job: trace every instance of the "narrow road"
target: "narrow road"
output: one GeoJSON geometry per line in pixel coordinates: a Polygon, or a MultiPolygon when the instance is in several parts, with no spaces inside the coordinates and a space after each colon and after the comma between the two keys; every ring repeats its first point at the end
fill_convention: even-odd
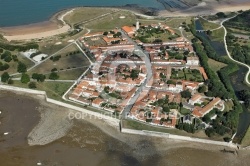
{"type": "Polygon", "coordinates": [[[226,51],[229,58],[233,61],[239,64],[248,68],[248,72],[247,72],[245,77],[245,81],[250,87],[250,83],[248,79],[249,78],[250,70],[250,66],[241,62],[234,60],[230,54],[230,52],[228,50],[227,41],[226,43],[227,30],[223,24],[225,22],[237,16],[238,16],[238,14],[234,16],[226,19],[221,22],[221,25],[225,32],[224,35],[224,42],[226,51]]]}
{"type": "MultiPolygon", "coordinates": [[[[222,27],[223,28],[225,33],[224,34],[224,41],[225,49],[229,58],[233,61],[239,64],[248,68],[248,72],[247,72],[245,77],[245,81],[250,87],[250,83],[248,77],[249,79],[250,71],[250,66],[246,64],[233,59],[228,49],[227,43],[226,40],[227,32],[228,34],[227,30],[223,24],[225,22],[238,16],[238,14],[237,14],[233,16],[225,19],[221,21],[220,25],[221,26],[215,29],[218,29],[222,27]]],[[[204,18],[202,18],[209,22],[214,23],[213,21],[210,21],[204,18]]]]}
{"type": "Polygon", "coordinates": [[[149,58],[149,54],[144,52],[141,47],[138,46],[127,34],[122,31],[121,32],[123,36],[123,37],[127,38],[127,39],[129,42],[134,44],[135,48],[134,52],[140,57],[142,58],[142,59],[145,63],[147,71],[147,73],[146,77],[140,86],[141,87],[138,87],[136,92],[135,92],[134,96],[131,97],[126,106],[121,114],[122,116],[122,118],[126,118],[127,115],[130,111],[132,107],[136,101],[139,97],[142,91],[147,90],[149,89],[146,86],[148,82],[149,82],[153,75],[152,68],[152,66],[149,58]]]}

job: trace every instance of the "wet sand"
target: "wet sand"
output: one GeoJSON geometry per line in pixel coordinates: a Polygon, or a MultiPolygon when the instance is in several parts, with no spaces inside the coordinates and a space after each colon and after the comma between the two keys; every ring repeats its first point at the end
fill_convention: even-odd
{"type": "MultiPolygon", "coordinates": [[[[38,123],[41,115],[43,111],[54,112],[52,119],[57,123],[49,122],[51,126],[64,121],[63,115],[69,110],[51,104],[45,103],[42,96],[33,96],[31,97],[13,93],[0,91],[0,110],[3,112],[0,115],[0,120],[2,123],[0,126],[0,163],[7,165],[36,165],[37,162],[41,162],[44,165],[70,165],[107,166],[130,165],[136,166],[142,165],[149,166],[154,165],[158,166],[173,165],[188,165],[192,166],[199,165],[233,165],[246,165],[250,162],[249,151],[238,151],[238,155],[220,152],[224,147],[218,146],[208,145],[150,137],[142,137],[138,135],[128,135],[119,132],[118,128],[111,126],[105,121],[98,119],[95,120],[87,118],[83,120],[73,120],[71,128],[67,131],[63,137],[49,144],[41,146],[28,146],[27,136],[38,123]],[[11,131],[9,135],[5,136],[1,133],[11,131]]],[[[44,133],[45,137],[48,133],[44,133]]]]}

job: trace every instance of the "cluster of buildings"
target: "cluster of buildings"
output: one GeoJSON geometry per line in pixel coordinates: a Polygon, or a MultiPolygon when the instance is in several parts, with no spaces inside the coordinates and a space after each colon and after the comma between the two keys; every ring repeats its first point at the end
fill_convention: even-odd
{"type": "Polygon", "coordinates": [[[89,72],[80,82],[74,89],[71,95],[70,94],[70,99],[79,102],[83,104],[91,105],[97,108],[102,108],[108,111],[117,112],[122,112],[129,100],[134,94],[138,86],[145,80],[147,71],[144,62],[137,56],[128,50],[126,51],[121,51],[109,53],[102,54],[96,55],[96,62],[92,67],[89,72]]]}
{"type": "Polygon", "coordinates": [[[169,106],[167,106],[167,110],[161,106],[157,105],[157,101],[164,101],[166,105],[167,104],[169,103],[180,104],[181,100],[181,96],[180,93],[174,93],[167,91],[162,91],[150,89],[142,92],[130,111],[129,117],[142,121],[149,121],[151,124],[174,128],[176,125],[180,116],[178,109],[173,108],[169,108],[169,106]]]}
{"type": "Polygon", "coordinates": [[[206,97],[201,95],[202,94],[196,94],[191,97],[193,98],[190,98],[188,103],[193,106],[192,109],[192,115],[195,117],[200,118],[204,116],[209,113],[212,109],[216,108],[223,111],[224,107],[224,103],[221,99],[217,97],[212,99],[206,105],[202,107],[201,106],[204,101],[206,101],[206,97]]]}
{"type": "MultiPolygon", "coordinates": [[[[139,96],[134,103],[128,115],[130,117],[137,120],[150,122],[151,124],[175,128],[174,127],[178,124],[180,117],[183,117],[179,111],[181,103],[187,103],[183,106],[190,109],[190,115],[184,117],[182,122],[192,124],[192,118],[201,118],[215,108],[223,109],[223,101],[218,98],[214,98],[205,105],[202,104],[205,97],[197,93],[198,87],[203,86],[204,81],[208,79],[204,68],[200,66],[199,59],[194,52],[191,43],[182,37],[176,39],[170,42],[164,42],[160,44],[142,43],[138,40],[134,42],[123,34],[133,38],[140,26],[137,21],[136,27],[126,26],[122,27],[121,30],[116,29],[112,31],[88,34],[81,38],[82,45],[89,50],[96,59],[95,63],[91,66],[89,71],[81,81],[73,88],[69,97],[73,101],[92,106],[96,108],[102,109],[113,112],[121,112],[125,109],[129,102],[135,95],[138,89],[146,79],[148,70],[145,63],[140,56],[136,54],[134,50],[140,45],[150,60],[152,72],[152,77],[146,84],[139,96]],[[182,70],[186,68],[199,71],[203,78],[203,82],[199,82],[182,79],[170,79],[174,70],[182,70]],[[177,49],[183,52],[187,51],[193,56],[186,55],[184,59],[178,59],[170,58],[167,49],[177,49]],[[187,101],[182,101],[181,92],[186,90],[190,91],[193,96],[187,101]],[[165,101],[164,105],[158,104],[165,101]]],[[[157,24],[153,24],[149,27],[158,27],[165,29],[174,34],[176,33],[166,25],[157,24]]]]}

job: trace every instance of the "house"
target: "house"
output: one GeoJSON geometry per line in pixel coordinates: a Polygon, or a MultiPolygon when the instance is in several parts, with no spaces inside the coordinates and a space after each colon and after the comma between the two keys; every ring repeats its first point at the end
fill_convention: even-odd
{"type": "Polygon", "coordinates": [[[203,97],[199,94],[194,94],[191,99],[190,98],[188,103],[192,105],[194,105],[196,103],[200,103],[200,99],[203,97]]]}
{"type": "Polygon", "coordinates": [[[199,58],[194,56],[190,57],[187,57],[187,61],[186,65],[198,66],[199,64],[199,58]]]}
{"type": "Polygon", "coordinates": [[[183,123],[192,124],[193,122],[194,117],[191,116],[191,115],[187,115],[183,117],[183,123]]]}
{"type": "Polygon", "coordinates": [[[204,68],[203,67],[199,67],[199,70],[202,75],[204,80],[207,80],[208,78],[207,74],[206,73],[204,68]]]}
{"type": "Polygon", "coordinates": [[[129,26],[123,26],[122,29],[126,34],[127,32],[127,35],[132,36],[134,33],[135,35],[135,30],[137,30],[133,27],[129,26]]]}
{"type": "Polygon", "coordinates": [[[72,94],[78,96],[78,97],[82,95],[83,90],[79,88],[75,88],[72,94]]]}
{"type": "Polygon", "coordinates": [[[192,113],[195,117],[202,117],[208,113],[213,109],[215,108],[215,106],[221,102],[221,100],[218,96],[217,98],[215,98],[208,104],[202,108],[198,107],[194,107],[194,109],[192,113]]]}
{"type": "Polygon", "coordinates": [[[100,108],[100,106],[103,102],[104,104],[104,100],[100,98],[97,98],[93,100],[92,105],[94,107],[100,108]]]}

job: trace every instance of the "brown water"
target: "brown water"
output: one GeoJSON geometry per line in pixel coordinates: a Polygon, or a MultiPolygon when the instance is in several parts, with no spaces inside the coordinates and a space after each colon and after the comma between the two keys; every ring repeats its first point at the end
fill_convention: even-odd
{"type": "MultiPolygon", "coordinates": [[[[239,155],[235,155],[230,153],[221,153],[218,149],[212,150],[202,150],[203,146],[199,144],[189,147],[185,147],[186,143],[179,143],[177,142],[169,143],[165,140],[148,137],[124,135],[118,132],[113,132],[121,137],[126,137],[127,141],[120,141],[106,134],[100,129],[86,121],[75,121],[73,126],[66,136],[45,146],[28,146],[27,141],[27,135],[37,123],[39,120],[39,113],[37,109],[40,103],[36,100],[25,96],[16,95],[11,93],[2,93],[0,90],[0,109],[2,113],[0,116],[1,125],[0,126],[0,165],[7,166],[25,165],[23,166],[35,165],[38,161],[44,165],[63,166],[61,165],[70,166],[78,165],[89,166],[118,166],[122,165],[132,166],[143,165],[147,166],[183,165],[197,166],[204,165],[236,165],[247,166],[250,161],[247,153],[238,151],[239,155]],[[8,136],[3,136],[3,132],[10,132],[8,136]],[[172,148],[168,150],[168,146],[172,148]],[[132,147],[130,144],[134,143],[132,147]]],[[[98,126],[103,125],[99,121],[98,126]]]]}

